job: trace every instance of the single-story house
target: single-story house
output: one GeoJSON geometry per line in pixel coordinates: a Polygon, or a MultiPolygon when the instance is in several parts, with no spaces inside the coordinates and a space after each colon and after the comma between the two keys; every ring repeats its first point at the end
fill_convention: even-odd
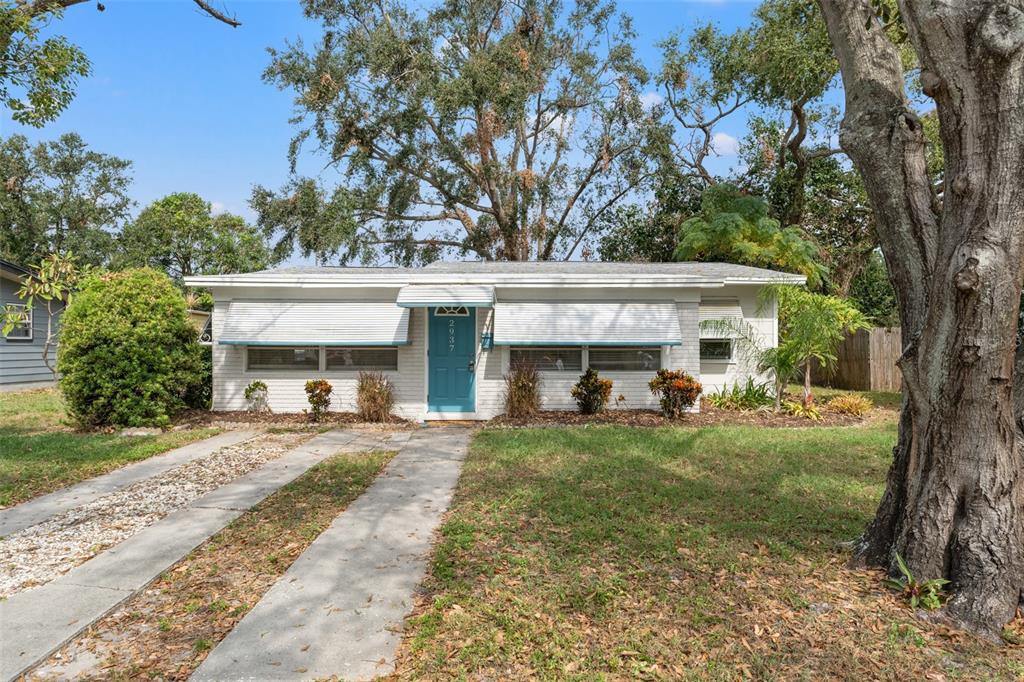
{"type": "Polygon", "coordinates": [[[771,283],[803,284],[803,276],[732,264],[716,263],[493,262],[438,262],[422,267],[290,267],[245,274],[188,277],[188,286],[209,288],[213,295],[213,410],[245,410],[244,388],[255,379],[266,383],[271,410],[294,413],[308,407],[304,386],[308,379],[325,378],[334,388],[331,410],[353,410],[359,370],[383,371],[392,381],[396,392],[396,414],[413,420],[488,419],[503,412],[504,376],[513,362],[528,361],[541,370],[544,408],[575,408],[570,389],[588,366],[613,381],[611,408],[656,407],[657,401],[646,385],[659,368],[684,369],[702,382],[707,393],[751,375],[729,334],[710,332],[702,319],[744,319],[767,347],[777,344],[777,316],[773,305],[762,305],[757,294],[771,283]]]}
{"type": "MultiPolygon", "coordinates": [[[[26,279],[31,276],[31,272],[22,266],[0,258],[0,310],[11,308],[22,311],[22,321],[9,331],[0,338],[0,390],[12,390],[53,384],[53,376],[43,359],[43,349],[47,336],[47,313],[44,305],[38,310],[31,310],[17,293],[26,279]]],[[[55,334],[59,321],[59,313],[63,306],[60,302],[52,302],[52,306],[56,313],[53,321],[55,334]]],[[[55,362],[56,348],[50,348],[50,362],[55,362]]]]}

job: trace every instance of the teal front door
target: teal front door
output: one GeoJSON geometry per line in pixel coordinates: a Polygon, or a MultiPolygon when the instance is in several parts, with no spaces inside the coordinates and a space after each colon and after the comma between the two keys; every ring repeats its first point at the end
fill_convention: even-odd
{"type": "Polygon", "coordinates": [[[439,307],[430,309],[428,341],[428,411],[433,412],[475,412],[475,309],[464,307],[439,307]]]}

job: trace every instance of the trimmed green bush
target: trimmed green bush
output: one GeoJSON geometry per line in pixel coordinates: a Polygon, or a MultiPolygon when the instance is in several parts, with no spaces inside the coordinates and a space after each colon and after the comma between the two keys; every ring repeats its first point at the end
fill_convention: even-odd
{"type": "Polygon", "coordinates": [[[595,414],[603,410],[608,403],[612,390],[613,384],[611,380],[600,378],[596,370],[589,368],[580,376],[579,382],[571,389],[571,396],[576,400],[579,410],[583,414],[595,414]]]}
{"type": "Polygon", "coordinates": [[[203,349],[197,342],[195,328],[189,320],[183,296],[167,276],[149,268],[91,275],[73,297],[62,317],[58,361],[60,384],[71,416],[84,426],[166,426],[177,412],[202,396],[204,379],[203,349]]]}

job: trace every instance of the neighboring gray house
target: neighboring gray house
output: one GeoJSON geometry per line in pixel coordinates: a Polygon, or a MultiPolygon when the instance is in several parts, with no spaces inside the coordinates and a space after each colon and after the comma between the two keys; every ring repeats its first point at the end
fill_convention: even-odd
{"type": "MultiPolygon", "coordinates": [[[[53,382],[53,376],[44,362],[42,353],[47,334],[47,313],[42,309],[33,311],[26,308],[24,323],[18,325],[0,339],[0,391],[49,385],[53,382]]],[[[17,296],[17,292],[30,273],[26,268],[0,258],[0,304],[4,307],[11,305],[24,307],[25,303],[17,296]]],[[[51,361],[55,361],[56,347],[50,350],[51,361]]],[[[59,325],[59,315],[54,323],[59,325]]]]}
{"type": "Polygon", "coordinates": [[[331,409],[353,411],[359,370],[384,371],[396,387],[396,413],[410,419],[486,419],[503,412],[504,375],[514,361],[530,361],[542,371],[544,408],[575,408],[569,391],[584,369],[592,367],[614,382],[612,408],[656,407],[657,401],[646,386],[658,368],[684,369],[701,381],[707,393],[752,375],[729,337],[701,330],[701,320],[726,319],[747,321],[766,347],[777,344],[777,311],[759,304],[758,293],[769,283],[803,284],[805,277],[745,266],[715,263],[475,262],[441,262],[418,268],[294,267],[246,274],[188,277],[187,285],[208,288],[213,292],[213,407],[217,410],[245,410],[244,389],[254,379],[267,383],[271,410],[295,413],[309,406],[303,388],[308,379],[325,378],[335,387],[331,409]]]}

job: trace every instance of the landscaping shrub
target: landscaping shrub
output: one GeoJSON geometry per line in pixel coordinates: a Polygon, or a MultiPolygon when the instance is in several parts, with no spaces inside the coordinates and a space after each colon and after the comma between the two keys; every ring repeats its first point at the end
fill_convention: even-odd
{"type": "Polygon", "coordinates": [[[200,359],[199,382],[189,390],[185,397],[185,402],[188,407],[200,409],[211,409],[213,389],[212,382],[212,347],[199,344],[200,359]]]}
{"type": "Polygon", "coordinates": [[[386,422],[391,420],[393,406],[395,402],[394,389],[390,379],[380,372],[360,372],[358,376],[357,391],[357,411],[362,420],[372,422],[386,422]]]}
{"type": "Polygon", "coordinates": [[[516,363],[510,367],[510,371],[504,377],[505,388],[504,397],[505,414],[510,417],[521,418],[533,416],[541,409],[541,376],[535,365],[528,363],[516,363]]]}
{"type": "Polygon", "coordinates": [[[819,421],[823,418],[820,412],[813,404],[805,405],[803,403],[791,401],[786,401],[781,405],[784,412],[792,416],[802,417],[814,421],[819,421]]]}
{"type": "Polygon", "coordinates": [[[827,408],[832,411],[853,416],[860,417],[870,412],[874,405],[870,399],[860,394],[854,393],[835,396],[827,402],[827,408]]]}
{"type": "Polygon", "coordinates": [[[668,418],[679,418],[695,403],[702,390],[702,385],[686,372],[682,370],[676,370],[660,369],[649,383],[649,388],[652,393],[659,396],[662,413],[668,418]]]}
{"type": "Polygon", "coordinates": [[[310,412],[311,419],[316,422],[320,421],[329,408],[331,403],[331,394],[333,390],[331,385],[327,380],[321,379],[306,381],[305,390],[309,403],[311,407],[310,412]]]}
{"type": "Polygon", "coordinates": [[[719,391],[705,396],[705,400],[713,406],[721,409],[738,410],[755,410],[772,405],[774,401],[774,391],[769,383],[755,383],[752,377],[748,377],[746,382],[741,385],[738,381],[730,387],[723,386],[719,391]]]}
{"type": "Polygon", "coordinates": [[[612,390],[612,380],[599,378],[597,371],[589,367],[580,378],[576,385],[571,389],[571,394],[578,404],[580,412],[584,414],[595,414],[604,409],[610,397],[612,390]]]}
{"type": "Polygon", "coordinates": [[[197,342],[195,328],[189,320],[183,296],[167,276],[149,268],[92,275],[83,282],[81,290],[72,298],[62,317],[61,341],[58,353],[58,369],[61,375],[60,383],[70,415],[81,424],[89,426],[165,426],[174,415],[203,392],[204,369],[201,346],[197,342]]]}
{"type": "Polygon", "coordinates": [[[249,410],[256,413],[270,412],[268,401],[268,386],[262,381],[258,380],[254,380],[247,385],[244,392],[244,396],[247,402],[249,410]]]}

